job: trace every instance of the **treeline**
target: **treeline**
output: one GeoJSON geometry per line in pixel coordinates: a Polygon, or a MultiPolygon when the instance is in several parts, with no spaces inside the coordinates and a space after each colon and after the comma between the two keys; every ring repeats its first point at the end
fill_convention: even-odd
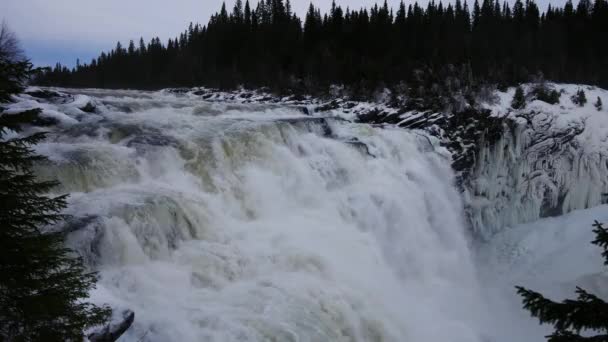
{"type": "Polygon", "coordinates": [[[530,75],[542,72],[547,79],[563,82],[577,82],[608,86],[608,0],[581,0],[576,6],[569,0],[563,8],[550,6],[542,14],[535,2],[518,0],[512,5],[492,0],[475,1],[471,6],[465,1],[445,4],[432,1],[425,7],[415,4],[406,6],[403,1],[395,12],[385,4],[357,10],[345,9],[333,3],[329,13],[323,14],[311,4],[303,22],[291,9],[289,0],[262,0],[253,8],[248,1],[237,0],[230,13],[224,4],[205,26],[191,24],[185,32],[164,44],[157,37],[146,43],[141,39],[138,44],[132,41],[125,47],[119,43],[112,51],[102,54],[88,64],[79,64],[71,70],[59,64],[36,78],[37,84],[77,87],[104,87],[155,88],[179,86],[207,86],[223,88],[268,86],[276,90],[283,89],[310,91],[323,88],[331,84],[340,84],[362,90],[414,82],[420,77],[420,70],[431,74],[440,70],[456,70],[457,76],[503,85],[527,81],[530,75]]]}

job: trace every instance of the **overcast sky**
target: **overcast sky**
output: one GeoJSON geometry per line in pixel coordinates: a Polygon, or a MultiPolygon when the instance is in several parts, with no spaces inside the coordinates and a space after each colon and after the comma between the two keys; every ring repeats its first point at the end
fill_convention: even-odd
{"type": "MultiPolygon", "coordinates": [[[[186,28],[189,22],[198,22],[205,25],[211,14],[218,11],[221,5],[222,0],[0,0],[0,19],[4,19],[18,36],[27,54],[36,65],[53,65],[57,62],[71,66],[75,64],[77,58],[87,62],[98,55],[101,50],[108,50],[114,47],[117,41],[127,42],[131,39],[136,40],[142,35],[146,41],[155,36],[159,36],[163,41],[178,34],[186,28]]],[[[373,5],[376,0],[337,0],[343,7],[358,8],[373,5]]],[[[294,9],[299,15],[303,16],[311,0],[291,0],[294,9]]],[[[315,5],[326,11],[329,7],[332,0],[314,0],[315,5]]],[[[388,0],[389,4],[396,8],[400,0],[388,0]]],[[[543,10],[549,0],[539,0],[539,4],[543,10]]],[[[555,0],[551,2],[560,5],[566,0],[555,0]]],[[[231,9],[233,1],[228,0],[227,4],[231,9]]],[[[421,4],[427,0],[420,0],[421,4]]]]}

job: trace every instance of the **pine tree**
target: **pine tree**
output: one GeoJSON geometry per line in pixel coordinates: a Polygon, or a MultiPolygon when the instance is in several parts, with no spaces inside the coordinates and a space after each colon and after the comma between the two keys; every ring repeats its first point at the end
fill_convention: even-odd
{"type": "MultiPolygon", "coordinates": [[[[103,323],[109,315],[109,308],[100,308],[84,301],[96,281],[95,273],[87,273],[81,259],[72,257],[72,252],[63,246],[63,233],[49,230],[49,226],[61,221],[64,217],[59,213],[66,205],[66,196],[52,197],[44,195],[57,184],[37,180],[32,170],[32,165],[44,158],[34,153],[32,146],[45,138],[44,132],[23,137],[13,138],[6,135],[10,132],[22,132],[22,127],[38,120],[39,108],[15,114],[7,114],[0,108],[0,306],[0,341],[75,341],[82,340],[84,328],[103,323]]],[[[22,85],[31,70],[31,63],[12,52],[2,51],[3,41],[0,40],[0,106],[9,101],[11,96],[22,91],[22,85]]],[[[14,39],[13,35],[3,25],[0,39],[14,39]]]]}
{"type": "Polygon", "coordinates": [[[554,89],[550,89],[548,85],[542,80],[531,90],[536,99],[550,104],[558,104],[560,101],[560,95],[561,95],[558,91],[554,89]]]}
{"type": "MultiPolygon", "coordinates": [[[[518,292],[523,298],[524,308],[530,312],[532,316],[538,318],[541,324],[553,324],[555,332],[547,337],[549,342],[575,342],[592,341],[603,342],[608,341],[608,303],[596,296],[579,287],[575,290],[578,296],[576,300],[568,299],[558,303],[546,298],[541,294],[521,287],[516,287],[518,292]],[[592,331],[600,335],[589,337],[579,335],[584,330],[592,331]]],[[[602,224],[596,221],[593,226],[596,238],[592,243],[603,249],[604,264],[608,266],[608,229],[604,228],[602,224]]]]}
{"type": "Polygon", "coordinates": [[[597,100],[595,104],[596,109],[599,111],[601,111],[603,108],[603,104],[601,98],[598,96],[597,100]]]}
{"type": "Polygon", "coordinates": [[[521,86],[518,86],[511,104],[512,108],[517,109],[523,109],[526,105],[526,101],[523,89],[521,86]]]}
{"type": "MultiPolygon", "coordinates": [[[[539,70],[556,82],[576,82],[608,87],[608,48],[606,44],[597,44],[604,38],[608,19],[608,0],[580,0],[577,6],[568,0],[563,7],[551,6],[542,15],[534,0],[515,0],[511,6],[498,0],[477,0],[471,3],[471,12],[467,1],[455,0],[455,5],[432,1],[423,9],[416,1],[406,7],[403,2],[394,13],[386,1],[367,9],[343,11],[338,1],[332,1],[331,10],[325,16],[312,4],[303,21],[290,11],[291,2],[286,0],[261,0],[253,9],[247,1],[235,0],[231,12],[225,3],[201,30],[192,25],[187,30],[187,39],[172,38],[171,49],[155,37],[148,47],[140,43],[139,53],[132,55],[122,45],[100,56],[95,64],[85,64],[74,70],[57,69],[41,74],[36,81],[42,85],[102,87],[138,87],[155,88],[198,85],[212,86],[234,86],[241,82],[248,86],[292,87],[294,79],[304,80],[309,87],[343,84],[357,89],[363,81],[373,88],[412,82],[412,71],[418,69],[437,69],[447,65],[472,67],[474,78],[482,83],[494,83],[504,87],[528,81],[539,70]]],[[[556,104],[555,93],[548,93],[545,99],[556,104]]]]}
{"type": "Polygon", "coordinates": [[[577,106],[583,107],[587,102],[587,100],[586,95],[583,89],[579,89],[576,94],[571,97],[571,99],[573,103],[579,105],[577,106]]]}

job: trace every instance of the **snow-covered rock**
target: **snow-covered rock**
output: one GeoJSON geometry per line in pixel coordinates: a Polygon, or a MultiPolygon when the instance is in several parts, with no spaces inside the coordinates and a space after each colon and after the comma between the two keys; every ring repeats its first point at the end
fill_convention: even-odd
{"type": "MultiPolygon", "coordinates": [[[[503,119],[502,132],[497,139],[489,140],[482,137],[479,142],[480,147],[473,167],[464,188],[464,193],[469,205],[469,215],[475,228],[480,235],[487,237],[504,227],[532,221],[542,217],[561,215],[577,209],[589,208],[606,202],[605,196],[608,190],[608,110],[599,111],[593,104],[597,98],[608,99],[608,91],[592,87],[573,85],[548,84],[561,93],[560,103],[552,105],[535,99],[522,109],[516,110],[509,107],[516,89],[498,93],[499,102],[485,107],[491,111],[491,117],[503,119]],[[573,103],[571,98],[579,89],[583,89],[589,101],[582,107],[573,103]]],[[[528,90],[533,86],[527,85],[528,90]]]]}
{"type": "Polygon", "coordinates": [[[605,103],[608,99],[608,91],[583,85],[557,84],[543,84],[547,91],[556,90],[560,95],[560,103],[552,104],[538,100],[534,91],[540,84],[527,84],[522,86],[527,94],[527,106],[521,109],[512,109],[511,104],[516,88],[495,92],[490,101],[456,112],[445,112],[374,109],[359,115],[359,121],[375,124],[389,124],[411,129],[421,129],[439,138],[452,154],[454,169],[459,172],[459,182],[466,201],[468,216],[476,237],[487,239],[505,227],[536,220],[540,218],[564,214],[574,210],[593,207],[606,202],[608,191],[608,110],[595,107],[598,98],[605,103]],[[585,92],[588,101],[583,107],[573,102],[574,95],[581,89],[585,92]]]}

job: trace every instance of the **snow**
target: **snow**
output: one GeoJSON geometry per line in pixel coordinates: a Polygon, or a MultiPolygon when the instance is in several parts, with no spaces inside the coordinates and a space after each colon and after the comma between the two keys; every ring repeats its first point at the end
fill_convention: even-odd
{"type": "MultiPolygon", "coordinates": [[[[562,93],[559,104],[553,105],[534,99],[524,109],[516,110],[509,107],[516,89],[497,93],[498,102],[484,106],[491,110],[493,116],[510,119],[516,124],[506,124],[499,140],[491,145],[483,144],[477,159],[469,187],[465,189],[465,197],[470,207],[470,216],[476,231],[486,239],[504,227],[535,220],[542,217],[557,215],[579,209],[589,208],[605,202],[604,194],[608,193],[608,113],[605,108],[599,111],[593,105],[597,98],[608,99],[608,91],[594,87],[566,84],[547,84],[562,93]],[[588,101],[584,107],[578,107],[570,98],[581,88],[586,92],[588,101]]],[[[535,85],[525,85],[526,93],[535,85]]]]}
{"type": "Polygon", "coordinates": [[[595,208],[574,211],[568,214],[558,217],[547,218],[506,229],[494,236],[492,241],[483,245],[480,254],[484,261],[487,271],[502,278],[508,278],[510,282],[524,284],[528,286],[541,288],[554,287],[553,291],[564,286],[569,292],[573,290],[570,284],[595,273],[603,268],[603,259],[600,248],[589,243],[595,239],[595,235],[592,231],[592,224],[596,221],[608,223],[608,205],[601,205],[595,208]]]}
{"type": "MultiPolygon", "coordinates": [[[[515,91],[513,87],[504,92],[497,91],[499,100],[495,103],[484,106],[492,111],[492,115],[511,118],[523,124],[527,122],[521,115],[525,113],[533,113],[537,116],[549,116],[552,120],[552,129],[557,130],[564,130],[574,125],[581,123],[585,125],[585,131],[576,139],[581,139],[582,145],[587,153],[598,152],[605,152],[608,138],[608,110],[607,106],[598,111],[595,106],[598,97],[605,103],[608,99],[608,91],[597,87],[585,85],[546,83],[547,87],[557,90],[561,94],[559,103],[554,105],[538,100],[529,101],[524,109],[515,110],[510,107],[515,91]],[[583,90],[586,95],[587,103],[582,106],[573,103],[572,98],[578,90],[583,90]]],[[[526,93],[531,91],[535,84],[526,84],[522,87],[526,93]]]]}
{"type": "Polygon", "coordinates": [[[492,240],[478,247],[477,256],[481,281],[484,285],[486,299],[490,306],[494,307],[494,319],[503,323],[495,328],[506,338],[495,341],[541,341],[543,337],[552,331],[550,326],[539,326],[536,319],[531,318],[528,312],[522,309],[521,298],[516,293],[514,286],[522,286],[542,293],[549,298],[558,301],[568,298],[576,298],[575,289],[577,285],[604,299],[608,299],[608,290],[605,285],[608,279],[600,248],[590,243],[595,237],[591,226],[595,220],[608,223],[608,206],[602,205],[595,208],[575,211],[560,217],[548,218],[508,228],[493,236],[492,240]]]}

